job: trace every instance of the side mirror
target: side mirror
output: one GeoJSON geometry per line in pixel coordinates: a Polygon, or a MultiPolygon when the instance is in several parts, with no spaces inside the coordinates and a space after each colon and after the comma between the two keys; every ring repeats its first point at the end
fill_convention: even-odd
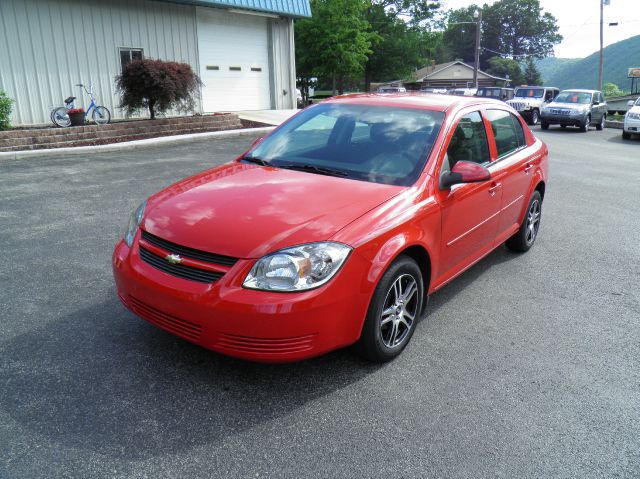
{"type": "Polygon", "coordinates": [[[491,174],[489,170],[481,165],[480,164],[466,161],[458,161],[454,166],[451,171],[444,173],[441,178],[441,187],[444,189],[448,189],[455,184],[464,183],[483,182],[488,180],[491,178],[491,174]]]}
{"type": "Polygon", "coordinates": [[[599,101],[594,101],[593,104],[593,106],[597,106],[601,104],[600,103],[599,101]]]}
{"type": "Polygon", "coordinates": [[[632,107],[634,106],[635,102],[633,100],[629,100],[627,103],[627,106],[632,107]]]}

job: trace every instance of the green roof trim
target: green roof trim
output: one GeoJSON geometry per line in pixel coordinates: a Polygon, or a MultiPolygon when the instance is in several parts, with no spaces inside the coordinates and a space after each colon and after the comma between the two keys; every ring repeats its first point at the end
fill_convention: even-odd
{"type": "Polygon", "coordinates": [[[289,17],[301,18],[302,17],[311,17],[311,9],[309,0],[159,0],[169,2],[222,8],[237,9],[268,13],[289,17]]]}

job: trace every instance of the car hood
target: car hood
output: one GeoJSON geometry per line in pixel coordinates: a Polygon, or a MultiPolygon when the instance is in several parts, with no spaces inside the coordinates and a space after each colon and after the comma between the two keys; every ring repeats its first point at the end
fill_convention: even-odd
{"type": "Polygon", "coordinates": [[[590,106],[587,104],[565,103],[562,103],[552,102],[545,105],[546,108],[552,108],[572,110],[581,111],[590,106]]]}
{"type": "Polygon", "coordinates": [[[240,258],[255,258],[287,246],[330,239],[337,232],[362,215],[401,192],[406,188],[295,171],[240,163],[230,163],[179,182],[149,198],[141,227],[146,231],[174,243],[214,253],[240,258]]]}
{"type": "Polygon", "coordinates": [[[640,105],[636,106],[634,106],[628,110],[628,112],[638,114],[640,114],[640,105]]]}

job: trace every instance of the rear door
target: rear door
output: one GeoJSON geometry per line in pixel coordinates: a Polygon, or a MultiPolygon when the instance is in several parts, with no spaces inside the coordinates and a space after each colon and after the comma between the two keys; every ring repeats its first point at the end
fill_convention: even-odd
{"type": "Polygon", "coordinates": [[[488,167],[492,174],[492,178],[500,184],[502,191],[502,197],[495,244],[500,244],[515,232],[519,225],[520,215],[524,207],[533,179],[534,166],[529,157],[523,126],[519,118],[507,111],[496,109],[487,109],[484,114],[490,126],[490,132],[489,136],[493,152],[492,164],[488,167]]]}

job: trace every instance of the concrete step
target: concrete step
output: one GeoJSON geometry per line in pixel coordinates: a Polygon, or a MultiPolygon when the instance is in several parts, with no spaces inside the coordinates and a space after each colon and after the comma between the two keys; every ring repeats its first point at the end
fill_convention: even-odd
{"type": "Polygon", "coordinates": [[[134,129],[144,127],[149,127],[169,125],[182,125],[191,127],[195,125],[204,125],[224,123],[230,121],[239,123],[239,118],[234,114],[221,114],[217,115],[210,115],[186,117],[166,118],[151,120],[121,121],[101,126],[88,124],[83,126],[66,128],[53,127],[49,128],[11,130],[0,132],[0,140],[12,138],[38,137],[57,136],[67,134],[72,134],[92,132],[100,132],[116,130],[134,129]]]}
{"type": "Polygon", "coordinates": [[[152,132],[122,134],[116,137],[102,138],[91,138],[77,139],[52,143],[33,143],[24,145],[8,146],[4,146],[0,147],[0,152],[43,149],[52,148],[60,148],[82,146],[88,146],[115,143],[168,136],[217,131],[229,129],[216,126],[184,128],[176,130],[164,130],[152,132]]]}
{"type": "Polygon", "coordinates": [[[26,130],[19,130],[5,133],[16,133],[12,136],[0,135],[0,151],[15,151],[33,149],[51,148],[78,144],[102,144],[125,141],[121,138],[135,137],[135,139],[147,138],[192,132],[215,131],[242,128],[242,121],[234,114],[223,115],[162,119],[151,121],[142,121],[120,122],[100,127],[92,126],[65,128],[57,128],[26,130]]]}

